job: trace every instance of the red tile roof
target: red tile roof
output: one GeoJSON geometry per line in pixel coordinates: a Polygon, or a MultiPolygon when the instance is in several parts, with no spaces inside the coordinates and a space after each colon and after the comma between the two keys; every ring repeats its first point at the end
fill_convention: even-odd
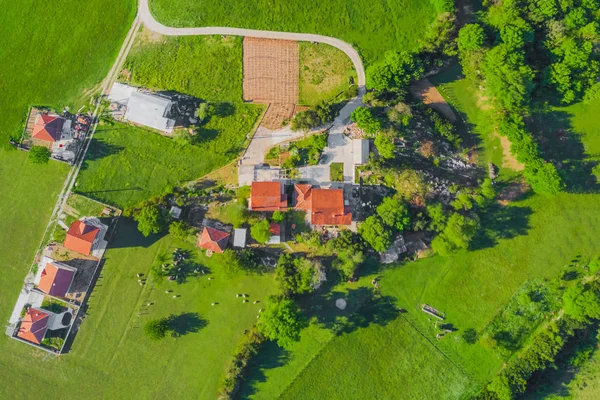
{"type": "Polygon", "coordinates": [[[22,321],[17,334],[17,337],[37,344],[40,344],[44,337],[46,332],[49,319],[49,314],[41,310],[29,307],[22,321]]]}
{"type": "Polygon", "coordinates": [[[64,121],[63,119],[57,116],[53,116],[41,114],[38,114],[36,118],[35,124],[33,128],[32,137],[39,140],[50,142],[54,142],[60,140],[62,132],[64,121]]]}
{"type": "Polygon", "coordinates": [[[84,221],[78,220],[71,225],[67,233],[64,246],[69,249],[85,255],[90,255],[93,243],[97,236],[100,230],[99,228],[85,223],[84,221]]]}
{"type": "Polygon", "coordinates": [[[41,274],[41,278],[37,288],[50,295],[64,298],[72,282],[75,272],[75,271],[48,262],[41,274]]]}
{"type": "Polygon", "coordinates": [[[294,187],[295,191],[294,196],[294,208],[298,210],[303,210],[307,211],[311,209],[312,205],[312,200],[311,196],[312,190],[312,186],[307,184],[296,184],[294,187]]]}
{"type": "Polygon", "coordinates": [[[282,186],[281,182],[253,182],[251,186],[250,209],[254,211],[284,211],[287,207],[287,197],[282,192],[282,186]]]}
{"type": "Polygon", "coordinates": [[[309,185],[295,185],[295,209],[307,211],[310,215],[312,225],[350,225],[352,220],[352,214],[346,210],[344,203],[343,189],[321,189],[313,188],[309,185]]]}
{"type": "Polygon", "coordinates": [[[281,234],[281,225],[278,223],[271,223],[270,226],[269,230],[272,235],[275,236],[280,236],[281,234]]]}
{"type": "Polygon", "coordinates": [[[214,228],[208,227],[204,227],[202,233],[198,235],[198,241],[197,246],[204,249],[210,250],[217,253],[223,253],[227,246],[229,240],[230,234],[226,232],[214,228]]]}

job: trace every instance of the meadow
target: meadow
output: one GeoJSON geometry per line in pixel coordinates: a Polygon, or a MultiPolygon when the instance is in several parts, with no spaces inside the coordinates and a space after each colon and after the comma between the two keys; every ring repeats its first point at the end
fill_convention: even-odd
{"type": "Polygon", "coordinates": [[[90,90],[94,89],[106,75],[115,59],[136,12],[135,2],[128,0],[94,0],[83,2],[72,0],[43,2],[31,0],[5,3],[0,21],[0,59],[5,61],[0,67],[0,80],[2,84],[0,103],[3,117],[0,121],[0,145],[5,147],[10,137],[20,136],[29,105],[46,105],[60,110],[67,105],[74,108],[87,103],[91,94],[90,90]],[[48,20],[50,14],[52,21],[48,20]]]}
{"type": "Polygon", "coordinates": [[[221,38],[221,36],[163,37],[147,39],[149,34],[143,32],[137,39],[125,63],[128,75],[122,74],[120,79],[137,86],[141,86],[156,90],[172,90],[194,96],[210,102],[242,102],[242,38],[232,36],[221,38]]]}
{"type": "Polygon", "coordinates": [[[183,27],[223,26],[292,32],[313,33],[339,38],[357,47],[363,58],[368,63],[374,62],[388,50],[408,50],[416,48],[428,27],[444,9],[445,0],[403,0],[374,2],[366,0],[334,0],[326,2],[308,2],[300,0],[286,1],[278,0],[274,1],[264,0],[249,2],[242,0],[230,0],[226,2],[215,2],[204,0],[181,0],[176,2],[165,0],[150,0],[150,8],[156,19],[165,25],[183,27]]]}
{"type": "Polygon", "coordinates": [[[191,245],[174,240],[169,236],[143,238],[132,221],[122,218],[106,255],[106,261],[89,303],[88,316],[82,325],[68,354],[41,362],[45,354],[1,335],[0,345],[3,355],[0,359],[0,366],[9,378],[0,387],[0,398],[10,398],[28,380],[30,390],[43,390],[47,399],[63,398],[65,391],[76,397],[97,398],[128,399],[134,394],[138,399],[152,399],[166,397],[214,399],[219,378],[244,330],[256,321],[258,310],[263,304],[242,303],[234,294],[247,293],[251,300],[264,301],[275,288],[273,275],[244,275],[226,276],[221,269],[218,256],[207,258],[191,245]],[[140,273],[147,277],[152,266],[161,262],[163,253],[170,254],[176,247],[190,250],[194,262],[206,271],[210,271],[208,275],[189,275],[186,282],[181,284],[165,280],[140,286],[136,274],[140,273]],[[143,325],[150,318],[168,317],[171,313],[178,316],[179,337],[153,342],[143,334],[143,325]]]}
{"type": "Polygon", "coordinates": [[[347,91],[351,84],[356,84],[356,73],[350,60],[345,53],[333,47],[322,44],[316,44],[301,42],[299,44],[300,69],[299,90],[299,103],[305,105],[315,105],[322,101],[329,102],[337,100],[341,97],[341,101],[345,99],[344,92],[347,91]]]}
{"type": "Polygon", "coordinates": [[[133,205],[151,196],[160,195],[177,184],[198,178],[228,163],[237,156],[262,111],[259,106],[240,103],[228,105],[228,115],[213,117],[196,133],[198,144],[182,143],[165,136],[139,128],[119,123],[107,122],[99,128],[91,144],[77,181],[76,191],[87,196],[122,208],[133,205]]]}

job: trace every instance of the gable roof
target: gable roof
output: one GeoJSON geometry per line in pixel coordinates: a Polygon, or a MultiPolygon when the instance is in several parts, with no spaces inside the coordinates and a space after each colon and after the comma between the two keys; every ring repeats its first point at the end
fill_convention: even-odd
{"type": "Polygon", "coordinates": [[[198,235],[199,239],[197,245],[198,247],[218,253],[223,253],[227,246],[229,240],[230,234],[226,232],[210,227],[204,227],[202,233],[198,235]]]}
{"type": "Polygon", "coordinates": [[[61,139],[62,131],[64,120],[58,116],[54,116],[42,114],[38,114],[33,128],[32,137],[39,140],[51,142],[55,142],[61,139]]]}
{"type": "Polygon", "coordinates": [[[17,337],[37,344],[40,344],[44,337],[46,332],[49,320],[49,313],[33,307],[29,307],[22,321],[17,334],[17,337]]]}
{"type": "Polygon", "coordinates": [[[64,246],[69,249],[85,255],[90,255],[93,243],[97,236],[100,230],[98,227],[88,224],[84,221],[78,220],[72,223],[66,235],[64,246]]]}
{"type": "Polygon", "coordinates": [[[62,266],[58,263],[52,262],[47,262],[41,274],[40,280],[38,284],[38,288],[49,295],[60,297],[65,297],[72,282],[75,274],[74,270],[62,266]]]}
{"type": "Polygon", "coordinates": [[[125,119],[132,122],[166,132],[170,132],[174,128],[175,121],[166,117],[170,110],[172,104],[171,100],[161,97],[156,95],[138,92],[132,92],[127,104],[127,110],[125,114],[125,119]]]}
{"type": "Polygon", "coordinates": [[[251,189],[251,194],[249,208],[254,211],[284,211],[287,207],[287,197],[282,192],[282,186],[281,182],[252,182],[251,189]]]}
{"type": "Polygon", "coordinates": [[[312,207],[312,200],[311,196],[312,192],[312,185],[306,184],[297,184],[293,186],[295,190],[294,195],[294,208],[297,210],[302,210],[309,211],[312,207]]]}

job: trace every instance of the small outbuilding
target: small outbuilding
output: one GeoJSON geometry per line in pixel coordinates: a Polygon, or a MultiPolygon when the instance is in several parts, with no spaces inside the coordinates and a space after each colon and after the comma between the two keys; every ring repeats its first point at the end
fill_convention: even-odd
{"type": "Polygon", "coordinates": [[[369,140],[365,139],[353,139],[353,157],[355,165],[362,165],[367,164],[369,155],[369,140]]]}
{"type": "Polygon", "coordinates": [[[172,206],[169,212],[170,216],[176,219],[180,219],[181,214],[182,210],[181,208],[174,206],[172,206]]]}
{"type": "Polygon", "coordinates": [[[244,248],[246,247],[247,239],[247,229],[235,229],[234,232],[234,239],[233,246],[239,248],[244,248]]]}

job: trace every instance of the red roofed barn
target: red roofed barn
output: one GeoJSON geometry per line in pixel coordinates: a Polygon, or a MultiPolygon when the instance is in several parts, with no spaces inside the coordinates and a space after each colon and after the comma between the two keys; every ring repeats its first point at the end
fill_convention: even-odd
{"type": "Polygon", "coordinates": [[[33,128],[32,138],[38,140],[52,143],[60,140],[61,138],[64,121],[64,119],[58,116],[54,116],[41,114],[38,114],[36,118],[35,124],[33,128]]]}
{"type": "Polygon", "coordinates": [[[249,205],[249,209],[253,211],[269,212],[270,211],[285,211],[287,208],[287,197],[284,193],[284,186],[279,182],[253,182],[251,188],[251,195],[249,205]]]}
{"type": "Polygon", "coordinates": [[[44,338],[47,330],[49,319],[49,314],[39,309],[29,307],[22,321],[17,334],[17,337],[39,345],[44,338]]]}
{"type": "Polygon", "coordinates": [[[92,250],[93,245],[101,229],[82,220],[77,220],[71,225],[67,233],[64,246],[69,249],[85,255],[90,255],[92,250]]]}
{"type": "Polygon", "coordinates": [[[198,235],[199,239],[197,245],[199,247],[217,253],[223,253],[227,246],[229,240],[230,234],[215,228],[209,227],[204,227],[203,231],[198,235]]]}
{"type": "Polygon", "coordinates": [[[67,293],[75,275],[75,271],[72,269],[57,263],[47,262],[41,274],[39,283],[37,285],[40,290],[50,295],[58,297],[65,297],[67,293]]]}
{"type": "Polygon", "coordinates": [[[345,209],[343,189],[321,189],[313,188],[309,185],[295,185],[294,202],[294,208],[297,210],[304,210],[309,214],[311,225],[350,225],[352,221],[352,214],[345,209]]]}

